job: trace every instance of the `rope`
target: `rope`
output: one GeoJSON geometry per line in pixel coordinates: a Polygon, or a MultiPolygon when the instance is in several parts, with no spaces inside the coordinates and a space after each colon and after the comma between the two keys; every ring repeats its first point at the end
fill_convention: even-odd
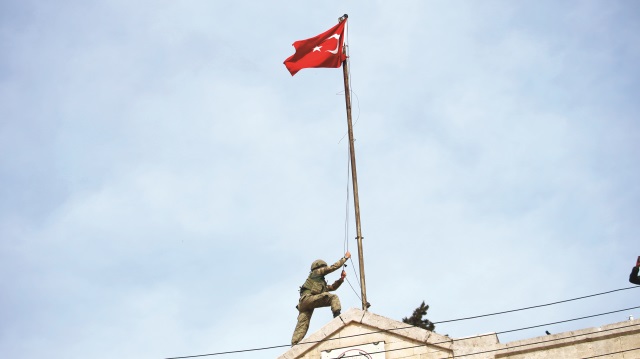
{"type": "MultiPolygon", "coordinates": [[[[347,184],[345,210],[345,234],[343,247],[345,254],[349,249],[348,233],[349,231],[349,196],[350,192],[349,187],[350,159],[348,155],[347,168],[347,184]]],[[[351,283],[348,278],[344,277],[356,296],[361,303],[362,300],[358,293],[355,289],[351,283]]],[[[356,278],[359,283],[359,278],[354,266],[351,257],[349,260],[351,264],[356,278]]]]}

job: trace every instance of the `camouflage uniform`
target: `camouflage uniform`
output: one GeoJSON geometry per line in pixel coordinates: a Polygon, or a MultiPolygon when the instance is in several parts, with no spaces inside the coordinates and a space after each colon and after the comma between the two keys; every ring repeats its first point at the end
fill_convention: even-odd
{"type": "Polygon", "coordinates": [[[324,276],[339,269],[348,260],[344,257],[330,266],[322,266],[311,271],[308,278],[300,289],[300,296],[299,303],[297,307],[299,314],[297,320],[297,324],[294,331],[291,343],[294,345],[304,338],[308,330],[312,315],[315,308],[330,306],[333,313],[334,317],[340,314],[341,307],[339,299],[337,295],[328,292],[337,290],[343,282],[343,278],[337,279],[332,285],[327,285],[324,276]]]}

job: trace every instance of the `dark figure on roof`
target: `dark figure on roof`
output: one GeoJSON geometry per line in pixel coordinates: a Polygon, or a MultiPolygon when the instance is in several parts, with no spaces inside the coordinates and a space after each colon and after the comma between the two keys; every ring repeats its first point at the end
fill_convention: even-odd
{"type": "Polygon", "coordinates": [[[343,283],[346,273],[343,269],[340,279],[336,280],[333,284],[328,285],[325,279],[325,275],[333,272],[340,268],[352,255],[347,251],[345,256],[329,267],[326,262],[322,260],[317,260],[312,263],[311,267],[311,271],[307,279],[301,287],[299,302],[296,307],[299,312],[297,320],[297,324],[294,331],[291,344],[294,345],[304,338],[308,330],[312,314],[315,308],[330,306],[333,313],[334,318],[341,314],[341,305],[338,296],[327,292],[334,291],[343,283]]]}
{"type": "Polygon", "coordinates": [[[640,265],[635,265],[637,266],[633,267],[631,273],[629,277],[629,281],[634,284],[639,285],[640,285],[640,276],[638,275],[640,270],[640,265]]]}

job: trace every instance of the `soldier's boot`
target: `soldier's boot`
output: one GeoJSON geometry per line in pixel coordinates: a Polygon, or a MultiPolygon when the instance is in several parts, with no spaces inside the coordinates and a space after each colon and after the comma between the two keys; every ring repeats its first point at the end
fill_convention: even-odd
{"type": "Polygon", "coordinates": [[[339,316],[341,314],[341,310],[335,310],[337,311],[333,311],[333,316],[334,318],[339,316]]]}

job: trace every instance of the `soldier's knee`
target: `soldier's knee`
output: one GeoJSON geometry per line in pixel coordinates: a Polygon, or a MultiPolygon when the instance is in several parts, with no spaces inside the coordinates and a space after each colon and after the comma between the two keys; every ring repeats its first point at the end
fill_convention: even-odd
{"type": "Polygon", "coordinates": [[[337,298],[339,297],[335,294],[331,293],[326,292],[328,293],[323,293],[327,296],[325,297],[332,299],[337,298]]]}

